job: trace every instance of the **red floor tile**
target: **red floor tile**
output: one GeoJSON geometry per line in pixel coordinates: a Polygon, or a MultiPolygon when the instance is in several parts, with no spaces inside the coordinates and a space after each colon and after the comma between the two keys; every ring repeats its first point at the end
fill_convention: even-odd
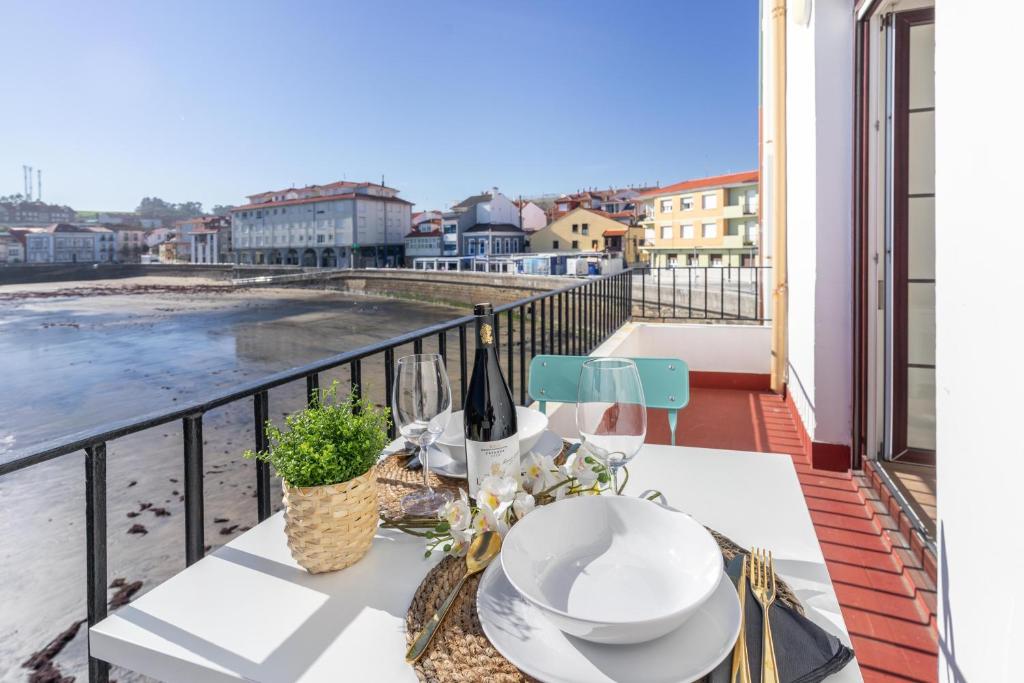
{"type": "MultiPolygon", "coordinates": [[[[791,455],[823,551],[865,681],[929,682],[937,680],[936,637],[926,612],[915,597],[915,589],[902,570],[891,543],[851,473],[814,470],[804,449],[795,419],[780,396],[764,391],[693,388],[688,407],[680,412],[676,443],[692,446],[734,450],[785,453],[791,455]]],[[[666,416],[651,410],[648,440],[653,443],[670,443],[666,416]]]]}

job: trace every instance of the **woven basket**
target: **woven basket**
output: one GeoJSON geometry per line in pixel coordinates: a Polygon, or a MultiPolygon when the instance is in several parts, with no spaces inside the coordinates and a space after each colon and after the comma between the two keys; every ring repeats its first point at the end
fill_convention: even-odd
{"type": "Polygon", "coordinates": [[[362,475],[343,483],[310,487],[290,487],[283,481],[286,533],[288,546],[294,559],[312,574],[338,570],[353,565],[363,557],[371,545],[378,523],[378,493],[375,467],[362,475]]]}

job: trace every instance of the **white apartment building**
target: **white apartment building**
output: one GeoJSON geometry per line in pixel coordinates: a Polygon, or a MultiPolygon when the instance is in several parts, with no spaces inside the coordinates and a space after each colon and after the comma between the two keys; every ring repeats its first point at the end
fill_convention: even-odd
{"type": "Polygon", "coordinates": [[[141,229],[129,228],[118,229],[113,230],[114,240],[114,260],[118,262],[132,262],[137,261],[145,245],[145,231],[141,229]]]}
{"type": "Polygon", "coordinates": [[[288,264],[325,267],[378,267],[401,265],[404,252],[403,239],[411,225],[411,203],[398,197],[399,190],[378,184],[359,182],[342,181],[333,183],[259,193],[248,197],[249,203],[231,210],[231,234],[235,262],[249,264],[288,264]]]}
{"type": "Polygon", "coordinates": [[[114,260],[115,242],[114,234],[111,230],[101,227],[81,227],[65,223],[59,223],[44,227],[22,228],[13,228],[12,232],[22,232],[25,240],[25,263],[109,263],[114,260]]]}

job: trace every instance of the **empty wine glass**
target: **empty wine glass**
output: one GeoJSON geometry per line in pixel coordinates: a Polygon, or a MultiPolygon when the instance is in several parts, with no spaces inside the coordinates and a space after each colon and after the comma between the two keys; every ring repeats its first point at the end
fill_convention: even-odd
{"type": "Polygon", "coordinates": [[[619,493],[618,471],[635,456],[643,444],[646,436],[646,410],[643,390],[636,366],[632,360],[619,358],[592,358],[583,363],[578,385],[578,400],[576,410],[577,424],[583,451],[597,458],[611,470],[614,493],[619,493]]]}
{"type": "Polygon", "coordinates": [[[401,435],[418,446],[423,475],[424,488],[404,496],[401,502],[402,508],[406,514],[418,516],[433,516],[453,498],[449,492],[435,490],[430,486],[428,447],[442,434],[450,419],[452,407],[450,385],[442,357],[437,354],[417,354],[399,358],[392,398],[393,419],[401,435]]]}

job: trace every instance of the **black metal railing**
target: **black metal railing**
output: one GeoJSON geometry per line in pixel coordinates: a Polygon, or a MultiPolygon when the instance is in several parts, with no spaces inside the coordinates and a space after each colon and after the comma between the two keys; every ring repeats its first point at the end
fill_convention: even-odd
{"type": "MultiPolygon", "coordinates": [[[[203,439],[203,415],[214,409],[251,398],[253,406],[255,450],[267,447],[265,426],[270,413],[269,390],[294,382],[305,381],[307,403],[317,400],[321,372],[348,366],[351,390],[363,396],[362,364],[381,355],[384,367],[383,404],[387,404],[394,381],[395,350],[408,345],[413,353],[422,352],[425,341],[436,342],[437,352],[449,363],[448,334],[457,330],[460,400],[465,400],[470,349],[467,330],[474,321],[473,316],[464,316],[265,377],[178,408],[108,424],[93,430],[75,433],[14,454],[0,464],[0,476],[78,452],[85,454],[86,511],[87,619],[90,626],[107,617],[107,444],[111,441],[180,420],[183,432],[185,548],[187,566],[204,556],[203,439]]],[[[499,340],[502,326],[505,332],[504,370],[514,397],[518,391],[520,404],[527,404],[527,363],[538,353],[588,354],[631,318],[633,300],[632,271],[592,279],[496,307],[495,338],[499,340]]],[[[257,516],[261,522],[272,514],[270,466],[263,462],[257,464],[257,516]]],[[[89,656],[89,681],[105,683],[108,679],[109,664],[89,656]]]]}
{"type": "Polygon", "coordinates": [[[681,266],[677,267],[642,267],[634,269],[634,317],[663,320],[670,319],[701,321],[738,321],[760,323],[770,320],[770,309],[766,304],[765,293],[770,291],[770,266],[681,266]]]}

